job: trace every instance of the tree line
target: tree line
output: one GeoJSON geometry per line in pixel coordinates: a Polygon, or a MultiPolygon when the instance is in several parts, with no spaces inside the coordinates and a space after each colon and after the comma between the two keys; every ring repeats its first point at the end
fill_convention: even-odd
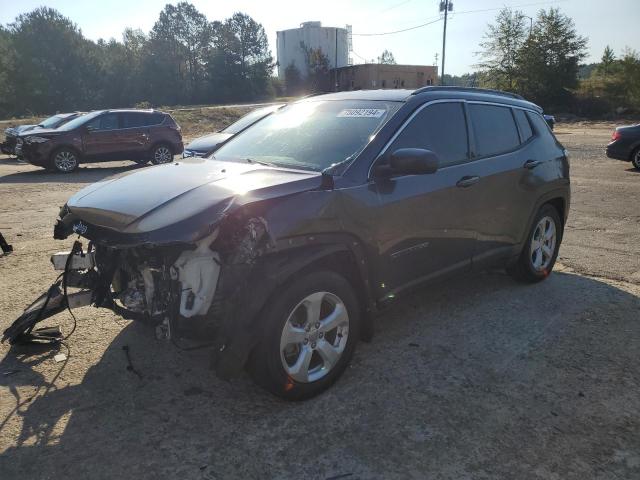
{"type": "Polygon", "coordinates": [[[640,109],[640,57],[636,51],[626,49],[618,59],[608,46],[600,64],[586,66],[581,64],[587,53],[587,39],[577,33],[573,21],[558,9],[540,10],[535,19],[524,15],[521,11],[504,8],[488,28],[480,47],[478,69],[476,73],[460,77],[455,80],[471,82],[473,86],[493,88],[517,93],[551,111],[569,111],[587,116],[602,115],[615,111],[640,109]]]}
{"type": "Polygon", "coordinates": [[[175,5],[167,4],[149,33],[131,29],[125,29],[120,42],[114,39],[93,41],[85,37],[77,25],[54,9],[42,7],[17,17],[13,23],[0,27],[0,116],[46,113],[103,108],[130,107],[136,105],[167,105],[213,103],[260,99],[273,96],[272,74],[274,65],[264,27],[245,13],[236,13],[224,21],[210,21],[190,3],[182,2],[175,5]]]}

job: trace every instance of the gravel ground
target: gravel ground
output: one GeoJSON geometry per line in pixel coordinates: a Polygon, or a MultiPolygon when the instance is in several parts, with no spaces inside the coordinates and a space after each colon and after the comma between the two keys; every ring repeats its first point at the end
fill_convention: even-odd
{"type": "MultiPolygon", "coordinates": [[[[608,124],[559,124],[557,135],[571,153],[573,202],[557,270],[545,283],[521,286],[499,271],[471,275],[429,287],[403,298],[379,315],[374,342],[359,345],[353,364],[330,392],[304,403],[285,403],[260,390],[246,376],[226,384],[209,371],[207,352],[183,352],[153,338],[151,331],[91,307],[77,310],[78,330],[60,349],[69,359],[57,364],[52,357],[59,351],[0,347],[0,475],[3,479],[46,478],[348,478],[529,479],[640,478],[640,175],[630,164],[607,159],[602,152],[613,127],[608,124]],[[128,345],[137,374],[126,369],[124,346],[128,345]]],[[[48,259],[51,253],[70,248],[71,241],[55,242],[50,236],[59,207],[78,188],[117,172],[137,168],[126,162],[88,165],[70,177],[54,175],[0,156],[0,229],[16,252],[0,258],[0,328],[5,328],[54,278],[48,259]]],[[[73,324],[67,313],[54,319],[68,332],[73,324]]]]}

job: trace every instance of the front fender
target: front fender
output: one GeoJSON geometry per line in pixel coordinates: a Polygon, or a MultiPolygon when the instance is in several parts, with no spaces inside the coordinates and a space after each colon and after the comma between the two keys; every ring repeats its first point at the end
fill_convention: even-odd
{"type": "MultiPolygon", "coordinates": [[[[367,263],[359,243],[354,241],[347,243],[341,234],[299,237],[277,241],[272,252],[257,259],[253,265],[243,264],[223,265],[221,273],[219,289],[216,295],[220,297],[223,306],[220,310],[221,326],[216,347],[213,352],[212,365],[219,377],[227,379],[237,376],[245,365],[251,351],[261,337],[261,331],[256,325],[259,314],[271,296],[276,295],[278,290],[297,273],[326,258],[339,253],[345,252],[353,256],[353,260],[359,267],[359,273],[363,288],[360,296],[364,303],[365,319],[370,320],[369,314],[375,310],[369,286],[370,282],[366,271],[367,263]]],[[[371,338],[371,322],[365,320],[364,339],[371,338]]]]}

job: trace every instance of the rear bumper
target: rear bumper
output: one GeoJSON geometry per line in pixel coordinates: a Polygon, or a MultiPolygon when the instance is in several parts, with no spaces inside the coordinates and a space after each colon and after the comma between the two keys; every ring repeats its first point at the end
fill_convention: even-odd
{"type": "Polygon", "coordinates": [[[624,150],[619,148],[613,143],[608,145],[605,151],[607,157],[610,158],[625,161],[630,161],[630,153],[626,149],[624,150]]]}

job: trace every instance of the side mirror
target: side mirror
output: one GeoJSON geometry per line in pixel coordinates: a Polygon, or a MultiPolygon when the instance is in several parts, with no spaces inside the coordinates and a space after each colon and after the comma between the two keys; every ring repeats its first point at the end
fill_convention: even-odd
{"type": "Polygon", "coordinates": [[[406,175],[418,175],[435,173],[438,169],[439,161],[437,154],[430,150],[415,148],[403,148],[395,151],[391,154],[388,165],[382,165],[376,168],[376,172],[379,176],[406,175]]]}

